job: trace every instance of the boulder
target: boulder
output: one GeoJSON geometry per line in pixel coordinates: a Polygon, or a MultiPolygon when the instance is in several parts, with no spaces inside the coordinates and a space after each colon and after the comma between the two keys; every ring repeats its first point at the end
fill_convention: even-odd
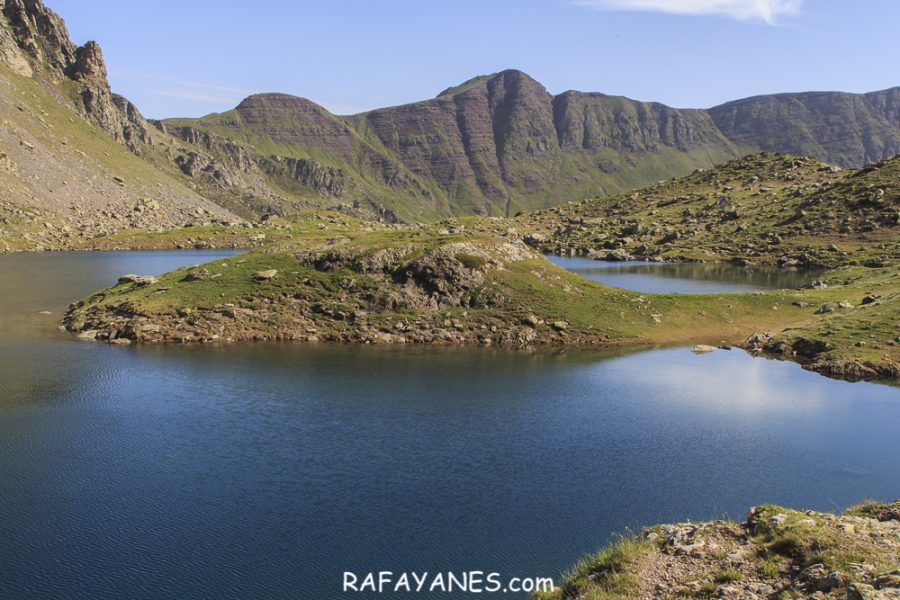
{"type": "Polygon", "coordinates": [[[615,261],[619,262],[632,260],[632,257],[626,253],[621,251],[616,250],[610,252],[605,255],[604,260],[611,261],[615,261]]]}
{"type": "Polygon", "coordinates": [[[703,344],[699,344],[692,347],[692,352],[700,354],[701,353],[706,353],[714,351],[715,347],[708,345],[703,344]]]}
{"type": "Polygon", "coordinates": [[[275,269],[271,269],[269,270],[265,270],[259,271],[254,274],[254,279],[262,281],[265,280],[271,280],[277,275],[278,271],[275,269]]]}
{"type": "Polygon", "coordinates": [[[185,275],[184,280],[189,282],[194,281],[201,281],[206,279],[209,277],[209,273],[207,269],[203,268],[199,268],[197,269],[193,269],[185,275]]]}
{"type": "Polygon", "coordinates": [[[750,347],[756,349],[763,347],[770,342],[774,338],[774,334],[770,332],[755,332],[746,340],[746,344],[750,347]]]}
{"type": "Polygon", "coordinates": [[[877,589],[900,588],[900,570],[895,570],[891,572],[880,574],[875,577],[875,586],[877,589]]]}
{"type": "Polygon", "coordinates": [[[815,314],[825,314],[830,313],[835,311],[839,309],[839,304],[835,302],[828,302],[823,304],[822,304],[815,314]]]}
{"type": "Polygon", "coordinates": [[[532,233],[527,235],[523,239],[524,243],[532,247],[537,247],[545,243],[546,243],[547,239],[545,235],[540,234],[536,233],[532,233]]]}
{"type": "Polygon", "coordinates": [[[154,276],[143,276],[132,274],[127,274],[122,276],[118,279],[118,283],[121,284],[131,283],[138,287],[154,284],[158,282],[158,278],[154,276]]]}
{"type": "Polygon", "coordinates": [[[787,520],[787,516],[783,512],[767,518],[767,525],[770,527],[779,527],[783,525],[787,520]]]}

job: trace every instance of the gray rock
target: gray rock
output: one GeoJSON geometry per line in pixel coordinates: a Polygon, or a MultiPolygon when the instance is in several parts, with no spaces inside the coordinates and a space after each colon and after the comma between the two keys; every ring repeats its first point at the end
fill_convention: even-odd
{"type": "Polygon", "coordinates": [[[535,247],[539,246],[547,241],[546,236],[536,233],[532,233],[525,236],[523,240],[526,244],[530,246],[535,247]]]}
{"type": "Polygon", "coordinates": [[[821,305],[820,307],[816,312],[816,314],[825,314],[830,313],[835,311],[839,309],[839,304],[835,302],[828,302],[821,305]]]}
{"type": "Polygon", "coordinates": [[[859,583],[854,583],[849,585],[847,591],[847,600],[876,600],[877,597],[875,588],[871,585],[859,583]]]}
{"type": "Polygon", "coordinates": [[[197,268],[199,269],[194,269],[188,272],[184,278],[185,281],[201,281],[207,279],[209,276],[209,271],[204,268],[197,268]]]}
{"type": "Polygon", "coordinates": [[[771,527],[777,527],[782,526],[786,521],[787,517],[784,513],[779,513],[767,519],[767,524],[771,527]]]}
{"type": "Polygon", "coordinates": [[[754,332],[746,341],[747,345],[754,349],[758,349],[763,347],[767,344],[774,338],[774,334],[770,332],[754,332]]]}
{"type": "Polygon", "coordinates": [[[605,255],[604,260],[611,261],[615,261],[619,262],[632,260],[632,257],[626,253],[621,251],[616,250],[610,252],[605,255]]]}
{"type": "Polygon", "coordinates": [[[265,270],[259,271],[254,274],[254,279],[259,280],[272,280],[277,274],[278,272],[275,268],[270,270],[265,270]]]}
{"type": "Polygon", "coordinates": [[[118,283],[122,284],[127,283],[131,283],[139,287],[154,284],[158,282],[158,278],[154,276],[143,276],[132,274],[127,274],[122,276],[118,279],[118,283]]]}
{"type": "Polygon", "coordinates": [[[900,588],[900,570],[896,570],[891,572],[878,575],[875,578],[875,586],[877,589],[894,588],[900,588]]]}

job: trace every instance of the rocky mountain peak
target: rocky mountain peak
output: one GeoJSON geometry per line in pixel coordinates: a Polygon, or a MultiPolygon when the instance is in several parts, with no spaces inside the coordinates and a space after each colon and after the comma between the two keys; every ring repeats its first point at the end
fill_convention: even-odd
{"type": "Polygon", "coordinates": [[[107,84],[107,71],[100,46],[94,41],[90,41],[75,50],[75,60],[71,70],[73,79],[81,81],[88,81],[103,84],[107,84]]]}
{"type": "Polygon", "coordinates": [[[315,115],[330,120],[335,118],[327,109],[305,98],[282,93],[262,93],[249,96],[239,103],[236,109],[243,117],[253,117],[262,113],[288,118],[298,115],[315,115]]]}
{"type": "Polygon", "coordinates": [[[20,74],[31,76],[37,71],[54,79],[70,78],[77,81],[90,82],[108,87],[106,68],[100,46],[94,41],[87,42],[84,46],[78,47],[71,41],[64,21],[39,0],[0,0],[0,31],[6,34],[0,38],[0,52],[4,61],[20,74]]]}
{"type": "Polygon", "coordinates": [[[523,71],[516,69],[506,69],[489,78],[492,80],[502,80],[506,82],[517,82],[524,85],[536,86],[544,90],[544,86],[531,76],[523,71]]]}
{"type": "Polygon", "coordinates": [[[66,98],[66,104],[108,133],[111,137],[137,154],[142,154],[141,145],[152,145],[153,132],[136,107],[125,99],[112,94],[107,78],[107,71],[100,46],[96,41],[90,41],[78,48],[71,40],[63,20],[39,0],[0,0],[0,60],[20,75],[37,78],[53,85],[68,79],[79,85],[59,88],[59,98],[66,98]]]}
{"type": "Polygon", "coordinates": [[[70,40],[66,27],[62,19],[39,0],[0,0],[0,30],[3,34],[0,38],[0,57],[18,73],[30,76],[35,69],[49,72],[57,77],[62,77],[75,59],[75,46],[70,40]]]}
{"type": "Polygon", "coordinates": [[[450,97],[468,92],[472,90],[483,89],[487,87],[504,87],[517,85],[523,88],[527,88],[546,91],[543,85],[526,73],[516,69],[508,69],[500,72],[486,75],[476,76],[458,85],[447,88],[438,94],[436,98],[446,97],[450,97]]]}

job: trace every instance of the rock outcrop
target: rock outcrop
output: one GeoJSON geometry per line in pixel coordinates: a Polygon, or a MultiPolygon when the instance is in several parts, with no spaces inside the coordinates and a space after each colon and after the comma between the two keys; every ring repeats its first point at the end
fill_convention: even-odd
{"type": "Polygon", "coordinates": [[[76,58],[76,48],[71,42],[63,20],[39,0],[3,0],[0,4],[2,15],[0,19],[0,54],[7,65],[20,75],[32,76],[36,70],[45,71],[52,76],[60,79],[72,67],[76,58]]]}
{"type": "Polygon", "coordinates": [[[581,598],[604,598],[639,599],[687,597],[742,599],[801,598],[853,600],[886,600],[900,598],[900,523],[897,512],[900,501],[889,504],[871,501],[850,508],[842,515],[807,510],[801,511],[770,505],[752,508],[744,523],[723,520],[651,526],[637,535],[630,535],[584,560],[565,576],[560,587],[551,592],[535,594],[535,600],[557,600],[581,598]]]}
{"type": "Polygon", "coordinates": [[[100,46],[92,41],[78,47],[70,41],[63,21],[38,0],[6,0],[0,3],[0,84],[0,194],[0,250],[73,247],[95,237],[130,229],[150,229],[239,221],[233,213],[195,193],[165,167],[173,141],[150,125],[130,101],[111,92],[100,46]]]}

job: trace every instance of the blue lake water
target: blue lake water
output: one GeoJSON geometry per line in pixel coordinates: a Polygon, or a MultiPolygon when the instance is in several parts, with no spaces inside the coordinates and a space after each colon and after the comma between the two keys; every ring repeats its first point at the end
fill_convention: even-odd
{"type": "Polygon", "coordinates": [[[610,262],[577,257],[546,256],[549,261],[589,279],[609,285],[644,293],[724,293],[747,292],[775,289],[789,289],[798,288],[812,281],[820,271],[805,269],[780,269],[772,267],[744,267],[728,263],[672,263],[641,261],[610,262]]]}
{"type": "Polygon", "coordinates": [[[751,505],[768,502],[835,510],[869,497],[887,500],[900,497],[900,390],[886,386],[829,380],[789,363],[753,358],[737,350],[695,355],[683,347],[631,353],[600,352],[525,353],[483,349],[386,348],[273,344],[208,347],[113,347],[81,342],[55,330],[66,304],[128,272],[147,274],[227,256],[206,252],[0,255],[0,598],[339,598],[342,572],[484,570],[510,576],[554,576],[624,528],[688,518],[742,517],[751,505]]]}

